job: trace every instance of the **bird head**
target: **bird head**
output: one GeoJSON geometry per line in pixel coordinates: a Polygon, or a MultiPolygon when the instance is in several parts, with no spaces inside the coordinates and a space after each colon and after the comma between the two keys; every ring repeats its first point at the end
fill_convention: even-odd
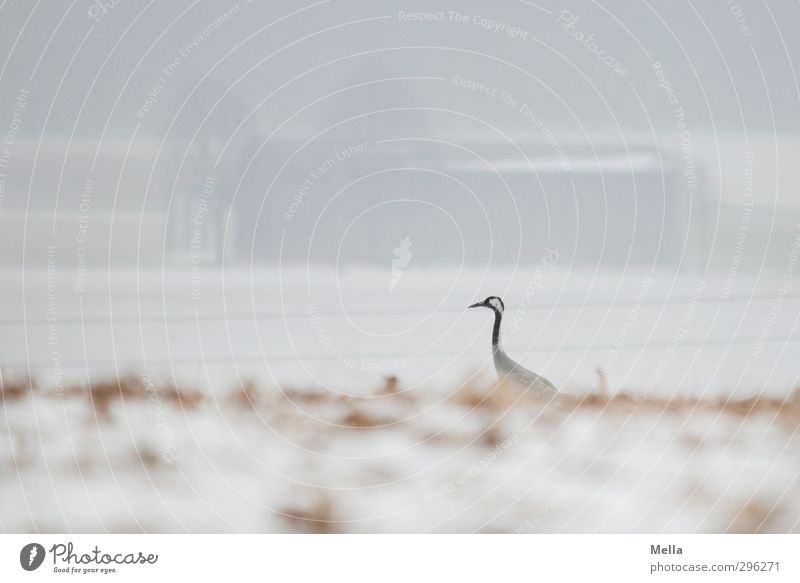
{"type": "Polygon", "coordinates": [[[504,309],[504,305],[502,299],[496,296],[489,296],[484,300],[468,306],[468,308],[472,308],[483,307],[491,309],[497,313],[503,314],[504,309]]]}

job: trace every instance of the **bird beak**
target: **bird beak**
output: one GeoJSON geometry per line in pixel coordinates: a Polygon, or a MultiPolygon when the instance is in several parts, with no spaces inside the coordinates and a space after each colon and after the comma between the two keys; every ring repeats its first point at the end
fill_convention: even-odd
{"type": "Polygon", "coordinates": [[[472,308],[481,307],[484,305],[483,302],[479,302],[468,306],[468,308],[472,308]]]}

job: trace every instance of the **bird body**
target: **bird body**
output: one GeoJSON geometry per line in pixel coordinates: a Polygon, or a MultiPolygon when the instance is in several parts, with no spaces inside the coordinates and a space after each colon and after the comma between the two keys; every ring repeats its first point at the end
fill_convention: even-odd
{"type": "Polygon", "coordinates": [[[490,296],[485,300],[469,306],[469,308],[484,307],[491,309],[494,313],[495,318],[492,336],[492,352],[495,369],[499,379],[503,381],[510,381],[527,389],[535,396],[541,398],[549,398],[557,394],[557,388],[545,378],[527,369],[509,357],[502,346],[500,332],[504,307],[502,300],[495,296],[490,296]]]}

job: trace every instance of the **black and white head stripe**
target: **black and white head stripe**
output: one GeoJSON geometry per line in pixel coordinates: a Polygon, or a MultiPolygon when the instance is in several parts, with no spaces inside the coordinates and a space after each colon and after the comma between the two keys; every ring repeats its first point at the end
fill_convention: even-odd
{"type": "Polygon", "coordinates": [[[502,300],[498,297],[494,296],[490,296],[485,300],[485,304],[489,307],[498,312],[503,313],[504,309],[504,305],[502,300]]]}
{"type": "Polygon", "coordinates": [[[471,308],[482,307],[486,307],[491,309],[497,313],[502,314],[504,310],[504,306],[503,302],[499,297],[495,296],[490,296],[481,302],[476,303],[467,307],[471,308]]]}

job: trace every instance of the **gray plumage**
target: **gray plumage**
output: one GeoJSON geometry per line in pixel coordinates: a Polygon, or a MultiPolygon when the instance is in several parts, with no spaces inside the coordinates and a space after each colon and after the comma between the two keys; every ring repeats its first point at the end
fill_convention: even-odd
{"type": "Polygon", "coordinates": [[[492,339],[492,352],[495,369],[500,380],[507,380],[526,388],[535,396],[539,398],[550,398],[557,394],[557,390],[553,384],[543,377],[523,367],[508,356],[504,350],[500,338],[500,330],[504,309],[504,305],[501,299],[495,296],[490,296],[483,301],[469,306],[469,308],[483,307],[491,309],[494,313],[495,318],[492,339]]]}

